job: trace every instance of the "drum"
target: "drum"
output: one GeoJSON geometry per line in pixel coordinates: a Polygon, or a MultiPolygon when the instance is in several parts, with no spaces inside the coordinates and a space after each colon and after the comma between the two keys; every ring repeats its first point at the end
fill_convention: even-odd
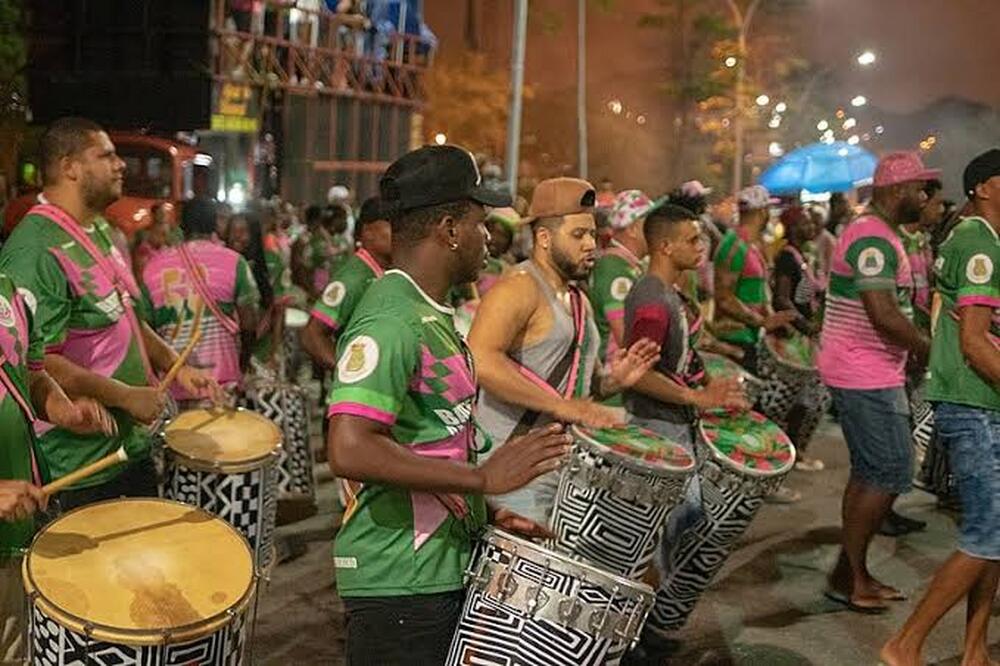
{"type": "Polygon", "coordinates": [[[919,384],[910,394],[911,422],[917,472],[914,479],[914,485],[946,501],[956,494],[955,479],[951,473],[947,450],[940,439],[936,437],[934,426],[934,413],[931,405],[924,397],[924,386],[919,384]]]}
{"type": "Polygon", "coordinates": [[[653,600],[652,589],[647,585],[615,576],[494,528],[487,528],[468,573],[468,593],[446,663],[450,666],[489,664],[565,666],[592,666],[618,663],[624,653],[634,645],[641,631],[653,600]]]}
{"type": "Polygon", "coordinates": [[[571,429],[575,439],[569,464],[563,466],[551,520],[552,530],[556,535],[553,546],[556,550],[626,578],[641,579],[652,559],[668,512],[682,500],[695,466],[695,461],[682,446],[638,426],[598,429],[575,426],[571,429]]]}
{"type": "Polygon", "coordinates": [[[162,483],[165,476],[166,463],[165,456],[165,446],[162,434],[164,425],[179,414],[179,407],[176,401],[166,392],[166,405],[162,414],[158,419],[148,426],[147,430],[150,434],[150,452],[157,474],[158,481],[162,483]]]}
{"type": "Polygon", "coordinates": [[[752,405],[756,403],[763,388],[763,382],[747,371],[734,361],[722,355],[711,353],[700,353],[707,374],[711,377],[719,377],[726,378],[735,377],[740,379],[748,402],[752,405]]]}
{"type": "Polygon", "coordinates": [[[772,422],[756,412],[737,414],[711,412],[701,416],[699,445],[704,449],[704,460],[699,474],[703,505],[703,517],[680,536],[665,563],[649,625],[662,630],[677,630],[683,626],[697,601],[724,563],[768,494],[777,490],[795,463],[795,450],[786,434],[772,422]]]}
{"type": "Polygon", "coordinates": [[[282,447],[278,455],[277,470],[277,490],[279,503],[292,503],[310,507],[315,514],[315,486],[312,456],[310,448],[309,417],[309,399],[307,391],[299,386],[262,378],[255,378],[247,382],[245,390],[245,407],[260,414],[278,426],[282,433],[282,447]]]}
{"type": "MultiPolygon", "coordinates": [[[[787,424],[787,415],[797,403],[807,408],[808,432],[809,437],[818,425],[819,417],[829,407],[830,399],[827,389],[822,383],[814,363],[815,345],[811,338],[796,332],[790,336],[762,335],[758,347],[757,371],[762,383],[760,395],[754,405],[765,415],[783,427],[787,424]]],[[[797,441],[800,445],[809,441],[800,432],[797,441]]]]}
{"type": "Polygon", "coordinates": [[[256,590],[252,555],[245,539],[230,525],[198,508],[160,499],[121,499],[89,505],[60,516],[37,533],[21,569],[29,601],[29,664],[37,665],[199,664],[232,666],[243,663],[247,641],[248,609],[256,590]]]}
{"type": "Polygon", "coordinates": [[[308,312],[289,306],[285,311],[285,317],[284,336],[282,341],[285,361],[285,370],[286,378],[292,381],[296,380],[305,357],[302,346],[300,337],[302,329],[307,325],[309,318],[308,312]]]}
{"type": "Polygon", "coordinates": [[[225,520],[241,531],[250,544],[259,573],[267,573],[273,561],[273,541],[276,513],[277,468],[275,463],[281,447],[281,432],[274,423],[255,413],[241,409],[199,409],[182,413],[167,425],[164,431],[167,454],[167,469],[164,496],[199,507],[225,520]]]}

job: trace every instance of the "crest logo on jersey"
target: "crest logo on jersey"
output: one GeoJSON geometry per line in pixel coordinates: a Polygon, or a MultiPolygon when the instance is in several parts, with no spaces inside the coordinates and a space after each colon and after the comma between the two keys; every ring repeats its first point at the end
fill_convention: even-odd
{"type": "Polygon", "coordinates": [[[379,356],[379,348],[377,342],[371,337],[363,335],[355,338],[348,344],[338,363],[338,380],[345,383],[353,383],[361,380],[372,374],[378,364],[379,356]]]}
{"type": "Polygon", "coordinates": [[[346,294],[346,288],[342,282],[337,281],[329,284],[325,289],[322,295],[322,300],[325,305],[332,308],[338,307],[343,301],[346,294]]]}
{"type": "Polygon", "coordinates": [[[15,325],[14,311],[8,299],[0,295],[0,326],[9,328],[15,325]]]}
{"type": "Polygon", "coordinates": [[[870,247],[863,250],[858,257],[858,269],[861,274],[868,277],[873,277],[879,275],[882,271],[885,265],[885,258],[884,253],[879,249],[874,247],[870,247]]]}
{"type": "Polygon", "coordinates": [[[994,267],[993,263],[990,257],[985,254],[977,254],[972,257],[967,264],[966,271],[966,276],[969,281],[974,284],[981,285],[989,283],[993,275],[994,267]]]}
{"type": "Polygon", "coordinates": [[[626,277],[619,277],[612,281],[610,289],[610,293],[613,298],[617,300],[624,300],[627,296],[633,284],[632,280],[626,277]]]}

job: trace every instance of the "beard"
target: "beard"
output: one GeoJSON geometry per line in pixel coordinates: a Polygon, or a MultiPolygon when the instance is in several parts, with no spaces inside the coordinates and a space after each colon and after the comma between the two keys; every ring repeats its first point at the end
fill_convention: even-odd
{"type": "Polygon", "coordinates": [[[901,224],[914,224],[921,221],[922,215],[922,207],[917,201],[906,199],[899,203],[898,213],[901,224]]]}
{"type": "Polygon", "coordinates": [[[102,211],[120,198],[121,194],[120,189],[114,182],[108,182],[102,183],[91,177],[87,177],[82,182],[82,198],[85,205],[91,210],[98,211],[102,211]]]}
{"type": "Polygon", "coordinates": [[[554,265],[565,278],[569,280],[584,280],[588,278],[592,270],[593,264],[587,265],[573,260],[568,254],[564,252],[557,246],[553,246],[551,252],[551,258],[554,265]]]}

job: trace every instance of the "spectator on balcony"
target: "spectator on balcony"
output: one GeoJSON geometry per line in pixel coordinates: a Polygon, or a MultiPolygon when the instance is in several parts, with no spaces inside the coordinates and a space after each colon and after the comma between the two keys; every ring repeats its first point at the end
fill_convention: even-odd
{"type": "Polygon", "coordinates": [[[289,13],[292,41],[302,44],[307,44],[314,49],[318,46],[320,26],[320,14],[324,8],[319,0],[296,0],[289,13]]]}

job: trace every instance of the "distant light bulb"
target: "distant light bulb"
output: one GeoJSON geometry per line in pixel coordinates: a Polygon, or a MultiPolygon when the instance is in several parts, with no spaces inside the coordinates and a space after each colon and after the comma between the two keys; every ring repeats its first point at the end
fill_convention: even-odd
{"type": "Polygon", "coordinates": [[[848,138],[847,143],[850,145],[857,145],[860,141],[860,137],[857,135],[852,135],[852,136],[848,138]]]}
{"type": "Polygon", "coordinates": [[[877,59],[876,54],[870,50],[867,50],[857,56],[857,61],[859,65],[865,66],[869,66],[875,63],[877,59]]]}
{"type": "Polygon", "coordinates": [[[765,94],[761,94],[756,98],[756,102],[758,106],[765,106],[769,104],[770,100],[769,96],[765,94]]]}
{"type": "Polygon", "coordinates": [[[733,56],[730,56],[725,59],[724,63],[726,67],[731,68],[735,67],[737,63],[737,58],[733,56]]]}
{"type": "Polygon", "coordinates": [[[435,143],[438,145],[444,145],[447,141],[447,136],[443,133],[437,133],[435,136],[435,143]]]}
{"type": "Polygon", "coordinates": [[[856,118],[849,118],[844,121],[843,126],[843,130],[848,130],[854,128],[857,124],[856,118]]]}
{"type": "Polygon", "coordinates": [[[817,125],[817,129],[822,132],[828,130],[829,126],[829,122],[826,120],[821,120],[817,125]]]}
{"type": "Polygon", "coordinates": [[[784,113],[787,109],[787,104],[783,102],[779,102],[775,107],[775,111],[778,113],[784,113]]]}
{"type": "Polygon", "coordinates": [[[861,95],[856,95],[851,101],[851,105],[855,107],[861,107],[866,105],[868,100],[865,96],[861,95]]]}

